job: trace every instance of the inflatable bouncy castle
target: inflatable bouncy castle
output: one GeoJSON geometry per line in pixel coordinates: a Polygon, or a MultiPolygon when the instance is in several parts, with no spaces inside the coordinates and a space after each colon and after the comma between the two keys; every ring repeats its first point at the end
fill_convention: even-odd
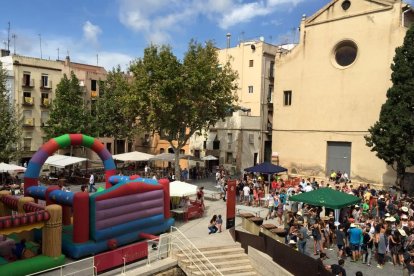
{"type": "Polygon", "coordinates": [[[52,139],[42,146],[33,156],[28,165],[24,178],[25,188],[24,186],[25,196],[45,200],[47,205],[56,204],[62,206],[62,249],[64,254],[76,259],[116,248],[142,239],[143,234],[157,234],[167,231],[175,222],[170,216],[169,180],[165,179],[157,180],[142,178],[138,176],[125,177],[115,176],[116,168],[111,155],[99,140],[82,134],[67,134],[52,139]],[[102,191],[92,194],[81,192],[74,193],[60,190],[58,186],[38,186],[38,179],[41,168],[47,158],[59,149],[67,147],[71,145],[79,145],[93,149],[103,161],[105,171],[106,189],[102,191]]]}

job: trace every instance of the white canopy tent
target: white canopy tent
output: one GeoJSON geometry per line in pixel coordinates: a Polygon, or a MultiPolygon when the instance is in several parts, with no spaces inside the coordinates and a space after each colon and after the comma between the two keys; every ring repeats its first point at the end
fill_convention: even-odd
{"type": "Polygon", "coordinates": [[[4,163],[5,162],[1,162],[0,165],[0,172],[25,172],[26,170],[26,168],[17,165],[4,163]]]}
{"type": "Polygon", "coordinates": [[[202,157],[201,160],[205,161],[218,160],[218,158],[214,156],[210,155],[209,155],[202,157]]]}
{"type": "Polygon", "coordinates": [[[184,182],[178,181],[174,181],[170,183],[170,196],[173,197],[173,196],[178,197],[195,195],[197,192],[197,188],[199,188],[195,185],[184,182]]]}
{"type": "Polygon", "coordinates": [[[89,160],[87,158],[83,158],[70,156],[61,155],[55,154],[57,155],[50,156],[45,162],[47,165],[59,168],[63,168],[67,166],[75,164],[89,160]]]}
{"type": "Polygon", "coordinates": [[[175,158],[175,155],[172,153],[162,153],[157,155],[156,155],[149,159],[151,161],[161,161],[174,162],[175,158]]]}
{"type": "Polygon", "coordinates": [[[141,152],[135,151],[131,152],[121,154],[113,155],[113,159],[126,162],[127,161],[134,161],[132,162],[139,161],[146,161],[151,160],[149,159],[155,156],[153,155],[141,152]]]}

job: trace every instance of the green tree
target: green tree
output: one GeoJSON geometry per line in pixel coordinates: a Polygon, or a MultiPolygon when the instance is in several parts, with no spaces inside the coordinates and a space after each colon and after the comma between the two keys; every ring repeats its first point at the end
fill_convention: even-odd
{"type": "Polygon", "coordinates": [[[7,73],[2,67],[1,61],[0,64],[0,162],[9,162],[13,160],[17,160],[19,156],[20,151],[18,149],[18,145],[21,139],[21,123],[17,116],[9,97],[6,87],[7,73]]]}
{"type": "Polygon", "coordinates": [[[95,135],[89,107],[84,100],[82,89],[76,76],[72,71],[69,79],[65,73],[56,89],[56,97],[52,103],[50,118],[48,121],[48,125],[45,129],[48,138],[52,138],[58,136],[68,133],[84,133],[93,136],[95,135]]]}
{"type": "Polygon", "coordinates": [[[176,179],[179,179],[179,154],[180,150],[195,132],[206,130],[220,120],[225,118],[234,107],[237,98],[235,94],[237,87],[236,81],[237,75],[231,68],[229,62],[223,65],[219,63],[216,49],[212,42],[206,42],[204,46],[192,40],[182,62],[173,54],[171,48],[167,46],[160,47],[152,45],[145,49],[143,58],[137,60],[129,67],[134,76],[131,93],[127,95],[126,104],[127,114],[138,121],[140,126],[147,130],[153,131],[169,142],[175,154],[175,171],[176,179]]]}
{"type": "Polygon", "coordinates": [[[100,84],[100,96],[96,102],[95,117],[96,124],[93,124],[97,127],[96,131],[99,137],[113,137],[115,140],[114,146],[116,152],[116,140],[121,139],[127,139],[131,138],[134,132],[133,124],[135,121],[133,118],[126,116],[123,110],[124,105],[123,100],[125,95],[129,93],[130,88],[127,75],[122,72],[120,66],[114,68],[108,73],[106,81],[100,84]]]}
{"type": "Polygon", "coordinates": [[[375,151],[377,156],[382,159],[396,171],[397,175],[396,184],[401,187],[403,182],[406,169],[414,164],[414,46],[414,27],[411,27],[406,34],[403,45],[397,48],[391,68],[393,72],[391,78],[393,85],[387,92],[387,100],[382,106],[380,113],[379,119],[369,130],[369,134],[365,138],[368,146],[371,147],[371,151],[375,151]]]}

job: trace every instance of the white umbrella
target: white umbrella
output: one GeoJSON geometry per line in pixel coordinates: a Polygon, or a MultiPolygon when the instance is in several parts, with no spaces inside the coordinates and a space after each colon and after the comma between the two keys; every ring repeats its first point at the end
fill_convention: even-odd
{"type": "Polygon", "coordinates": [[[0,165],[0,172],[22,172],[26,171],[26,168],[17,165],[4,163],[5,162],[1,162],[0,165]]]}
{"type": "Polygon", "coordinates": [[[214,160],[218,160],[218,158],[214,156],[210,155],[208,155],[203,157],[202,156],[201,160],[206,161],[214,160]]]}
{"type": "Polygon", "coordinates": [[[178,181],[174,181],[170,183],[170,196],[180,197],[184,196],[188,196],[195,195],[197,192],[197,188],[199,188],[195,185],[184,182],[178,181]]]}
{"type": "Polygon", "coordinates": [[[155,156],[153,155],[141,152],[135,151],[132,152],[130,152],[121,154],[113,155],[113,159],[123,161],[147,161],[151,158],[155,156]]]}

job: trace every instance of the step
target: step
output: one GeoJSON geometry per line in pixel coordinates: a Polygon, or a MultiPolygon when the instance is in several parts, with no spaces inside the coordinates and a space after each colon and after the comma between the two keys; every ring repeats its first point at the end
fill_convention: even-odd
{"type": "MultiPolygon", "coordinates": [[[[215,262],[219,262],[224,259],[224,260],[228,261],[239,260],[249,260],[248,255],[244,254],[242,254],[226,255],[225,257],[221,256],[212,256],[207,259],[214,264],[215,262]]],[[[179,261],[186,262],[190,262],[188,259],[184,258],[180,258],[179,261]]]]}
{"type": "Polygon", "coordinates": [[[215,246],[211,247],[202,247],[198,248],[200,251],[205,252],[203,251],[208,251],[224,249],[234,248],[238,249],[242,247],[238,244],[234,244],[234,245],[215,246]]]}
{"type": "MultiPolygon", "coordinates": [[[[247,265],[243,265],[235,267],[227,267],[219,269],[220,272],[224,275],[239,273],[243,273],[248,272],[255,273],[255,271],[253,267],[249,264],[247,265]]],[[[196,266],[192,265],[193,266],[189,266],[184,269],[192,272],[190,273],[199,272],[200,272],[196,266]]]]}
{"type": "MultiPolygon", "coordinates": [[[[225,255],[229,255],[236,254],[244,253],[244,249],[239,247],[237,248],[227,248],[214,250],[206,251],[202,251],[202,254],[206,256],[207,257],[221,255],[221,256],[225,255]]],[[[181,257],[185,257],[185,254],[179,251],[176,252],[178,253],[175,253],[176,256],[181,257]]],[[[201,255],[199,252],[191,252],[188,254],[194,254],[198,256],[201,255]]],[[[184,252],[187,252],[189,250],[184,250],[184,252]]]]}
{"type": "MultiPolygon", "coordinates": [[[[228,260],[225,258],[221,260],[212,261],[211,259],[210,261],[215,267],[219,269],[227,267],[237,266],[240,265],[244,265],[246,264],[246,260],[249,261],[249,259],[244,259],[228,260]]],[[[180,264],[181,264],[184,266],[190,266],[194,263],[198,265],[199,266],[203,264],[208,267],[211,267],[211,265],[207,262],[199,260],[192,262],[189,260],[179,260],[180,264]]]]}

